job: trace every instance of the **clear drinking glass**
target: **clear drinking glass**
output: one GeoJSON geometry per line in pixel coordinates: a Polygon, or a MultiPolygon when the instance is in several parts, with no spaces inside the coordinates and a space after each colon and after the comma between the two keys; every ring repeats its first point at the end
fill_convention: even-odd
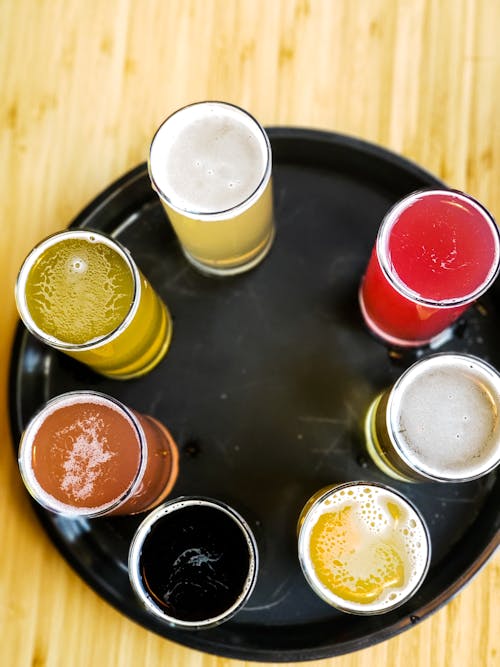
{"type": "Polygon", "coordinates": [[[375,464],[387,475],[401,481],[463,482],[478,478],[494,469],[500,461],[500,375],[496,369],[486,362],[472,355],[452,353],[440,353],[421,359],[404,372],[396,382],[373,401],[366,416],[365,427],[367,449],[375,464]]]}
{"type": "Polygon", "coordinates": [[[211,275],[232,275],[246,271],[257,265],[269,252],[274,236],[272,189],[272,159],[270,142],[264,130],[257,120],[241,108],[227,103],[210,101],[187,105],[169,116],[158,129],[152,141],[149,158],[149,171],[152,185],[159,196],[188,261],[202,272],[211,275]]]}
{"type": "Polygon", "coordinates": [[[19,272],[15,292],[17,307],[21,318],[30,332],[46,344],[86,364],[100,374],[117,379],[127,379],[141,376],[153,369],[164,357],[169,347],[172,335],[172,323],[168,309],[142,274],[128,251],[119,243],[103,234],[94,231],[75,229],[51,235],[35,247],[26,258],[19,272]]]}
{"type": "Polygon", "coordinates": [[[24,482],[29,492],[37,502],[50,511],[71,517],[82,516],[90,518],[111,515],[133,514],[146,511],[163,502],[172,490],[178,475],[178,449],[168,429],[155,419],[132,410],[119,401],[102,393],[88,390],[65,393],[52,399],[31,419],[22,436],[19,451],[19,467],[24,482]]]}
{"type": "Polygon", "coordinates": [[[354,481],[329,486],[315,493],[304,506],[298,522],[298,548],[299,560],[305,577],[314,592],[326,602],[339,610],[352,614],[367,615],[386,613],[401,605],[411,598],[423,582],[430,563],[431,548],[429,532],[419,511],[401,494],[386,486],[370,482],[354,481]]]}
{"type": "Polygon", "coordinates": [[[129,552],[129,575],[132,587],[144,607],[154,616],[177,628],[200,629],[211,627],[228,620],[246,603],[254,588],[258,569],[258,552],[256,542],[250,527],[240,514],[223,502],[208,498],[192,496],[172,500],[159,507],[146,517],[134,535],[129,552]]]}
{"type": "Polygon", "coordinates": [[[446,336],[451,325],[473,302],[491,286],[500,269],[500,235],[496,223],[485,207],[467,194],[450,190],[422,190],[409,195],[392,207],[383,219],[359,293],[360,307],[367,326],[375,335],[391,345],[409,347],[431,344],[437,345],[446,336]]]}

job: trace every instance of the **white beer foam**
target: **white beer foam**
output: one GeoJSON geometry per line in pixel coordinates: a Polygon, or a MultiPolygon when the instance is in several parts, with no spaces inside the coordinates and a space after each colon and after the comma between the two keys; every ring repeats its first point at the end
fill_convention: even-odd
{"type": "Polygon", "coordinates": [[[117,452],[111,452],[106,450],[107,438],[103,432],[105,425],[103,420],[94,415],[83,419],[77,419],[74,424],[59,430],[57,435],[72,434],[75,425],[80,433],[73,441],[63,465],[64,474],[61,484],[62,489],[78,499],[82,500],[92,495],[101,475],[102,465],[117,455],[117,452]]]}
{"type": "MultiPolygon", "coordinates": [[[[46,491],[39,483],[33,470],[32,459],[33,444],[36,439],[38,432],[47,418],[61,409],[80,404],[89,404],[102,405],[114,410],[122,417],[128,421],[140,448],[140,443],[135,424],[126,412],[120,410],[119,406],[103,396],[92,394],[85,394],[80,396],[74,395],[61,397],[56,399],[33,418],[27,427],[22,437],[20,455],[20,466],[24,481],[31,494],[41,505],[55,512],[67,515],[80,515],[91,514],[103,511],[114,505],[116,500],[97,506],[91,506],[75,507],[62,502],[46,491]]],[[[66,490],[78,484],[82,485],[80,497],[91,494],[92,486],[96,478],[94,468],[116,454],[106,453],[103,449],[103,443],[96,433],[96,429],[90,424],[84,437],[78,439],[72,452],[64,467],[66,474],[62,484],[67,484],[66,490]],[[78,461],[78,454],[83,454],[90,465],[87,470],[83,471],[78,461]]]]}
{"type": "Polygon", "coordinates": [[[404,453],[404,457],[418,469],[434,477],[452,479],[477,476],[489,470],[498,462],[500,455],[500,378],[493,369],[479,359],[465,355],[442,354],[427,358],[412,368],[402,379],[389,404],[390,422],[397,430],[393,437],[399,441],[398,449],[404,453]]]}
{"type": "Polygon", "coordinates": [[[226,211],[246,201],[256,192],[264,178],[268,161],[268,144],[261,128],[251,117],[236,107],[221,103],[202,103],[185,107],[168,118],[155,135],[150,151],[150,166],[153,179],[157,187],[174,208],[195,213],[210,214],[226,211]]]}
{"type": "Polygon", "coordinates": [[[342,485],[311,509],[302,527],[300,538],[303,565],[306,569],[308,577],[312,580],[324,599],[341,608],[355,612],[368,613],[382,611],[399,605],[419,586],[427,570],[430,556],[430,545],[428,535],[420,517],[410,504],[388,489],[369,484],[360,483],[352,485],[342,485]],[[328,513],[337,513],[350,507],[354,514],[356,524],[361,530],[360,543],[350,548],[348,535],[335,535],[335,543],[331,538],[328,546],[333,555],[337,549],[349,575],[354,578],[364,578],[376,573],[381,563],[375,563],[371,557],[384,542],[393,542],[395,535],[399,545],[401,559],[404,564],[404,581],[402,586],[392,586],[385,589],[377,599],[371,602],[364,603],[348,600],[335,594],[320,581],[312,564],[309,552],[311,532],[321,516],[328,513]],[[400,512],[400,516],[396,519],[392,516],[387,503],[394,503],[400,512]]]}

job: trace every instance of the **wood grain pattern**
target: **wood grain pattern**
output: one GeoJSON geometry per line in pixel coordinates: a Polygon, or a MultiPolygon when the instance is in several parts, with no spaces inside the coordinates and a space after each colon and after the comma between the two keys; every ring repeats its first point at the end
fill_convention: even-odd
{"type": "MultiPolygon", "coordinates": [[[[247,108],[266,125],[297,125],[323,128],[361,137],[397,151],[480,199],[500,216],[500,41],[500,2],[491,0],[2,0],[0,7],[0,209],[1,283],[5,299],[0,328],[1,412],[0,435],[3,450],[0,465],[0,662],[10,667],[177,665],[181,667],[236,667],[240,663],[191,651],[159,638],[130,622],[92,592],[60,557],[36,521],[23,490],[12,453],[7,412],[7,373],[16,315],[12,288],[21,260],[38,239],[63,227],[109,182],[145,159],[152,132],[166,115],[183,104],[200,99],[224,99],[247,108]]],[[[392,640],[357,653],[312,664],[323,667],[367,667],[373,665],[438,666],[492,666],[500,664],[499,619],[500,562],[497,556],[456,599],[422,624],[392,640]]]]}

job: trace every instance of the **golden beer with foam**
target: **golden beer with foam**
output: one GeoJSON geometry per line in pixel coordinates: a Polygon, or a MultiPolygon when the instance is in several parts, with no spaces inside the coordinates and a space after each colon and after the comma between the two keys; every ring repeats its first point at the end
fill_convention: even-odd
{"type": "Polygon", "coordinates": [[[326,602],[343,611],[356,614],[374,614],[387,612],[402,604],[413,595],[423,581],[430,562],[430,541],[428,531],[420,514],[406,498],[388,487],[368,482],[352,482],[322,489],[308,501],[300,516],[298,546],[300,563],[306,579],[314,591],[326,602]]]}
{"type": "Polygon", "coordinates": [[[168,350],[172,333],[171,319],[166,307],[141,272],[126,249],[105,235],[85,230],[70,230],[50,236],[33,249],[22,265],[16,286],[16,301],[19,313],[29,331],[49,345],[88,365],[103,375],[118,379],[127,379],[143,375],[159,363],[168,350]]]}

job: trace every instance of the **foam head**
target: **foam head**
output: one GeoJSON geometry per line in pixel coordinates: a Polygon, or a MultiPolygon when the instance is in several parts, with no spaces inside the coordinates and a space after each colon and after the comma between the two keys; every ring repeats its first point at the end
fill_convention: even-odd
{"type": "Polygon", "coordinates": [[[39,338],[59,349],[79,349],[96,345],[117,334],[134,315],[137,309],[139,276],[138,270],[128,254],[118,243],[102,234],[85,230],[69,230],[52,235],[45,239],[32,250],[21,267],[16,285],[16,301],[20,316],[29,330],[39,338]]]}
{"type": "Polygon", "coordinates": [[[146,459],[144,436],[140,426],[126,408],[111,398],[96,392],[86,391],[82,392],[69,392],[49,401],[30,421],[21,440],[19,452],[19,466],[24,483],[31,494],[42,506],[60,514],[93,516],[109,511],[121,503],[124,498],[133,492],[142,477],[146,459]]]}
{"type": "Polygon", "coordinates": [[[412,595],[421,584],[428,568],[430,556],[430,543],[427,529],[417,510],[401,495],[381,485],[359,482],[353,482],[334,487],[320,494],[307,511],[299,532],[299,557],[304,574],[314,591],[328,603],[344,611],[360,614],[384,613],[400,605],[412,595]]]}
{"type": "Polygon", "coordinates": [[[231,211],[236,207],[250,205],[266,184],[270,173],[270,145],[264,130],[254,118],[241,109],[232,105],[218,102],[203,102],[185,107],[174,113],[160,126],[151,144],[149,165],[152,182],[160,197],[176,210],[203,216],[231,211]]]}
{"type": "Polygon", "coordinates": [[[495,467],[500,460],[500,376],[495,369],[484,361],[470,355],[444,353],[431,356],[419,361],[404,373],[392,389],[387,406],[388,431],[397,451],[410,467],[430,478],[445,481],[458,481],[479,477],[495,467]]]}

